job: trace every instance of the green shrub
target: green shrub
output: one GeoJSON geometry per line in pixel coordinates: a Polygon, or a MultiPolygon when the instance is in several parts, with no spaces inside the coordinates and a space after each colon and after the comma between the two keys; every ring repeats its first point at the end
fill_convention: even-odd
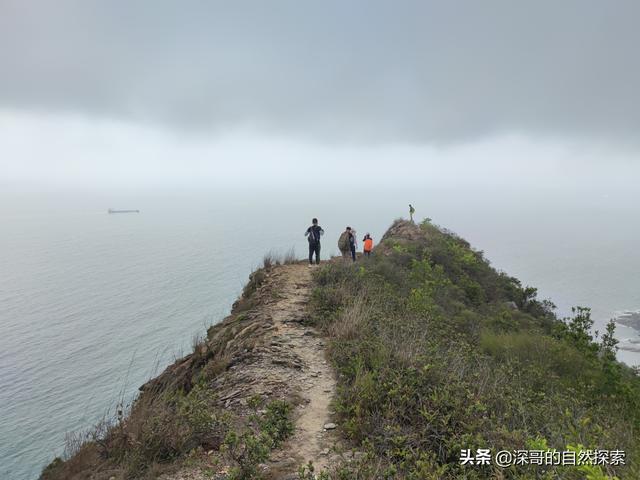
{"type": "Polygon", "coordinates": [[[244,480],[260,478],[261,474],[258,466],[268,459],[271,450],[279,446],[293,431],[293,424],[291,420],[291,405],[284,401],[276,400],[269,403],[262,414],[258,410],[263,400],[259,397],[254,397],[249,401],[249,405],[254,411],[245,426],[238,429],[230,430],[225,437],[223,448],[235,465],[228,477],[233,480],[244,480]]]}

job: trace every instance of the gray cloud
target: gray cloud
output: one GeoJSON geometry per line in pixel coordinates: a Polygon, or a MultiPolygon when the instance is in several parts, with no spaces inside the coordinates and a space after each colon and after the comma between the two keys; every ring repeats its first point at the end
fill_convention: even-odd
{"type": "Polygon", "coordinates": [[[251,127],[263,132],[342,141],[456,142],[509,133],[563,137],[570,136],[633,141],[640,125],[640,63],[636,50],[640,42],[640,2],[554,1],[519,2],[505,1],[462,2],[284,1],[265,2],[43,1],[1,0],[0,5],[0,108],[76,112],[205,132],[251,127]]]}

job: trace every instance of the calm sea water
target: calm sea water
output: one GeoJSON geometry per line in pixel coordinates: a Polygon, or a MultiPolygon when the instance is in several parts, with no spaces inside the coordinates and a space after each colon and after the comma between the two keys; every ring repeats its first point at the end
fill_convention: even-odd
{"type": "MultiPolygon", "coordinates": [[[[322,254],[334,253],[338,234],[347,224],[378,239],[394,218],[405,214],[406,204],[413,202],[419,217],[428,216],[465,237],[498,267],[540,289],[540,296],[552,298],[564,314],[573,305],[591,306],[599,329],[618,311],[640,309],[639,206],[630,192],[622,193],[476,190],[461,194],[456,188],[395,191],[373,190],[330,192],[314,186],[315,196],[305,192],[69,192],[34,193],[15,191],[0,192],[0,355],[0,479],[34,479],[48,462],[63,451],[65,432],[79,431],[95,423],[122,398],[131,398],[139,385],[189,349],[193,337],[224,317],[248,276],[267,250],[284,251],[293,246],[304,257],[306,246],[303,234],[312,216],[318,216],[326,232],[322,254]],[[106,214],[109,208],[140,208],[140,214],[106,214]]],[[[630,364],[640,364],[640,354],[621,351],[620,358],[630,364]]],[[[637,332],[620,326],[617,335],[622,339],[637,339],[637,332]]]]}

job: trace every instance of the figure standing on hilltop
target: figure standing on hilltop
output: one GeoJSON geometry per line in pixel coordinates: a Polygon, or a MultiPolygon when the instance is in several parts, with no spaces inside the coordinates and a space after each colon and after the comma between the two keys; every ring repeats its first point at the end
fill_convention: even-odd
{"type": "Polygon", "coordinates": [[[306,230],[305,235],[307,237],[309,245],[309,264],[313,266],[313,256],[315,252],[315,258],[316,264],[320,264],[320,250],[321,246],[320,241],[320,237],[324,234],[324,230],[319,226],[317,218],[312,218],[312,225],[306,230]]]}
{"type": "Polygon", "coordinates": [[[410,221],[413,222],[413,216],[415,212],[415,211],[414,207],[410,204],[409,205],[410,221]]]}
{"type": "Polygon", "coordinates": [[[369,257],[373,248],[373,240],[370,235],[369,233],[366,233],[363,239],[363,246],[364,244],[363,252],[366,257],[369,257]]]}

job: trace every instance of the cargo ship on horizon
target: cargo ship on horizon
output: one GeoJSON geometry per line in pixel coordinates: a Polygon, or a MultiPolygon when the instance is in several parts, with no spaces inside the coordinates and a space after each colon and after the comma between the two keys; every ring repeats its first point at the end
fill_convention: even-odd
{"type": "Polygon", "coordinates": [[[111,209],[111,208],[107,210],[109,214],[124,213],[140,213],[140,211],[136,209],[129,209],[123,210],[111,209]]]}

